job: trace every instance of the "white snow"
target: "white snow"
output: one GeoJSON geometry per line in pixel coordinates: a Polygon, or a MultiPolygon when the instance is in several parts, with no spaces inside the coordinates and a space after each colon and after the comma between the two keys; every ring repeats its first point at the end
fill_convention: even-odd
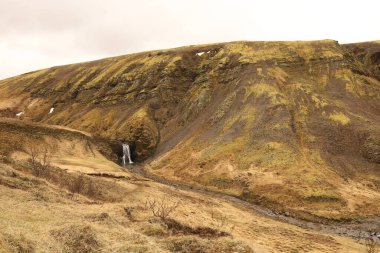
{"type": "Polygon", "coordinates": [[[212,51],[207,51],[207,55],[208,54],[212,51]]]}
{"type": "Polygon", "coordinates": [[[54,107],[52,107],[49,112],[49,114],[53,113],[54,109],[54,107]]]}
{"type": "Polygon", "coordinates": [[[205,52],[199,52],[195,54],[198,56],[202,56],[205,52]]]}
{"type": "Polygon", "coordinates": [[[24,112],[20,112],[15,115],[18,117],[19,117],[24,114],[24,112]]]}

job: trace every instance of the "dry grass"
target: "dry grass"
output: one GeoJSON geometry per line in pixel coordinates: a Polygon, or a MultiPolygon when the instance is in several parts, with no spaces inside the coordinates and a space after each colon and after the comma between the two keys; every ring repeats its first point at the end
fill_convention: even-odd
{"type": "Polygon", "coordinates": [[[51,230],[51,234],[58,242],[62,244],[62,251],[67,252],[73,252],[89,253],[98,252],[101,246],[96,237],[96,234],[91,226],[77,225],[72,225],[56,230],[51,230]]]}
{"type": "Polygon", "coordinates": [[[219,252],[232,253],[251,253],[255,252],[251,248],[247,247],[244,243],[233,241],[226,239],[213,240],[207,239],[202,239],[192,236],[182,236],[177,238],[173,238],[165,242],[165,245],[170,252],[187,253],[215,253],[219,252]]]}
{"type": "MultiPolygon", "coordinates": [[[[21,243],[22,247],[32,247],[37,252],[50,252],[52,248],[56,252],[98,252],[171,252],[175,250],[179,252],[193,252],[198,249],[202,252],[251,252],[256,249],[278,250],[276,242],[281,241],[283,245],[287,245],[288,249],[282,252],[289,252],[293,249],[308,244],[315,248],[320,248],[322,252],[334,252],[338,249],[347,252],[360,252],[361,246],[346,238],[335,237],[327,242],[323,240],[319,242],[311,237],[301,241],[297,239],[313,232],[271,220],[237,207],[227,202],[223,202],[197,193],[185,192],[174,190],[169,187],[151,182],[135,182],[122,179],[118,180],[117,184],[120,189],[116,192],[124,191],[123,196],[118,202],[112,202],[112,198],[97,202],[89,201],[88,197],[78,194],[74,200],[68,192],[58,184],[51,184],[22,170],[16,170],[6,165],[1,165],[1,181],[10,183],[0,185],[0,201],[4,204],[0,212],[0,225],[5,229],[1,231],[2,236],[21,234],[28,243],[21,243]],[[157,199],[163,199],[169,193],[172,201],[175,203],[181,199],[181,204],[171,215],[174,219],[152,219],[151,210],[145,206],[144,201],[148,196],[157,199]],[[129,219],[125,212],[125,206],[133,208],[133,220],[129,219]],[[229,233],[221,232],[226,227],[235,226],[229,233]],[[279,227],[284,231],[279,234],[279,227]]],[[[96,177],[96,182],[108,189],[113,191],[108,178],[96,177]]]]}

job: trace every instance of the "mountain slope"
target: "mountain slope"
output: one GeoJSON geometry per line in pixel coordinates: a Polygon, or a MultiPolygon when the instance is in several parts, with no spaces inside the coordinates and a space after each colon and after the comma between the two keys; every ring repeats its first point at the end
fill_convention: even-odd
{"type": "Polygon", "coordinates": [[[23,111],[20,119],[67,126],[107,138],[111,141],[127,141],[131,144],[134,160],[143,161],[148,171],[177,181],[205,186],[283,211],[311,219],[332,218],[354,218],[380,214],[380,93],[379,60],[380,44],[376,42],[342,45],[330,40],[307,42],[236,42],[195,46],[167,50],[146,52],[41,70],[0,81],[0,116],[12,117],[23,111]]]}

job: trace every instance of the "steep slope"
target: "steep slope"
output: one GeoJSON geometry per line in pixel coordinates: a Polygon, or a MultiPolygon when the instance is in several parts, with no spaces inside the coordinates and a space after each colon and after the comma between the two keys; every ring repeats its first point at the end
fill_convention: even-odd
{"type": "Polygon", "coordinates": [[[29,122],[6,118],[0,118],[0,161],[2,158],[9,159],[15,159],[27,164],[33,155],[37,162],[41,162],[48,163],[55,166],[72,171],[87,173],[88,171],[92,172],[99,170],[103,173],[107,172],[116,174],[123,172],[119,166],[110,161],[114,156],[112,147],[109,143],[95,137],[88,133],[64,127],[29,122]]]}
{"type": "Polygon", "coordinates": [[[38,71],[0,81],[0,114],[11,118],[22,111],[21,119],[68,126],[116,141],[129,141],[135,161],[143,161],[150,172],[178,181],[205,186],[283,211],[313,219],[326,218],[353,218],[380,214],[380,85],[378,67],[379,42],[350,45],[340,45],[333,40],[307,42],[236,42],[186,47],[167,50],[147,52],[52,68],[38,71]]]}

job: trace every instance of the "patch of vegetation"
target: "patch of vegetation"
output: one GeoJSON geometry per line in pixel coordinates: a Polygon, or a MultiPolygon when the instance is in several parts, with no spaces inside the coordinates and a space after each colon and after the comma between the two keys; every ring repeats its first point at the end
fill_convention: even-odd
{"type": "Polygon", "coordinates": [[[336,113],[333,113],[329,115],[329,119],[330,119],[342,125],[345,125],[349,123],[350,122],[350,118],[348,117],[344,114],[340,112],[338,113],[334,112],[336,113]]]}
{"type": "Polygon", "coordinates": [[[211,118],[210,120],[210,124],[213,125],[217,122],[222,118],[224,117],[224,116],[228,111],[235,100],[236,96],[236,94],[237,93],[233,92],[222,102],[218,109],[211,118]]]}
{"type": "Polygon", "coordinates": [[[0,234],[0,252],[3,253],[34,253],[35,251],[35,247],[34,243],[27,239],[22,235],[16,236],[18,235],[0,234]]]}
{"type": "Polygon", "coordinates": [[[245,97],[249,97],[251,94],[255,94],[253,95],[258,98],[262,96],[267,96],[270,100],[272,105],[285,105],[289,104],[285,96],[273,85],[268,84],[259,82],[260,83],[250,82],[249,90],[247,92],[245,97]]]}
{"type": "Polygon", "coordinates": [[[253,253],[254,251],[248,246],[241,242],[236,242],[226,239],[220,239],[216,240],[208,239],[201,239],[197,237],[191,236],[182,236],[168,239],[164,242],[166,248],[172,252],[181,253],[213,253],[217,252],[230,253],[253,253]]]}
{"type": "Polygon", "coordinates": [[[70,253],[75,253],[79,252],[84,253],[90,253],[99,252],[101,244],[98,240],[94,230],[91,226],[85,225],[70,225],[72,226],[65,227],[61,229],[51,231],[51,235],[59,242],[62,243],[63,248],[65,252],[70,253]]]}
{"type": "Polygon", "coordinates": [[[220,189],[228,189],[235,184],[235,181],[233,179],[229,178],[214,176],[212,178],[208,179],[208,185],[214,186],[220,189]]]}
{"type": "Polygon", "coordinates": [[[154,199],[150,199],[148,198],[145,203],[146,208],[152,211],[153,216],[157,217],[163,220],[166,220],[169,216],[171,214],[179,207],[180,203],[178,202],[172,202],[169,200],[165,198],[163,198],[159,200],[154,199]]]}
{"type": "Polygon", "coordinates": [[[133,244],[131,245],[124,246],[119,249],[116,251],[114,252],[121,253],[145,253],[150,252],[151,249],[148,246],[136,244],[134,246],[133,244]]]}
{"type": "Polygon", "coordinates": [[[163,222],[172,235],[195,235],[204,238],[214,238],[230,236],[230,234],[229,233],[208,227],[199,227],[193,228],[189,226],[183,224],[173,219],[167,219],[163,222]]]}

